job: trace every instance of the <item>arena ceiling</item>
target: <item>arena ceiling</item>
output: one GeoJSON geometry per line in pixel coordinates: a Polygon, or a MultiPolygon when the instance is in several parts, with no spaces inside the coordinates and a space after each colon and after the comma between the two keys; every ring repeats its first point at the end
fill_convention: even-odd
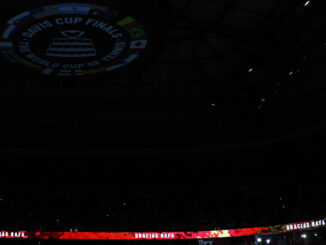
{"type": "MultiPolygon", "coordinates": [[[[2,154],[98,155],[177,152],[222,152],[243,149],[267,147],[276,142],[291,142],[314,137],[324,130],[325,96],[326,91],[325,82],[326,29],[325,6],[324,1],[280,0],[196,0],[144,1],[110,1],[111,5],[133,17],[144,27],[148,36],[148,44],[138,59],[126,66],[115,71],[81,77],[66,78],[40,75],[26,67],[1,60],[0,104],[1,108],[0,146],[2,154]]],[[[59,3],[58,1],[30,1],[18,4],[13,0],[2,5],[0,18],[2,23],[24,11],[59,3]]],[[[106,6],[106,1],[96,1],[98,5],[106,6]]]]}

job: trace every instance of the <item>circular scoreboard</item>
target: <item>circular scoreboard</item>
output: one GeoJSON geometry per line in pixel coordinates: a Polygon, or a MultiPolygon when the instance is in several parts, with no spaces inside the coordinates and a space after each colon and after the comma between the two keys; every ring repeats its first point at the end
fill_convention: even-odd
{"type": "Polygon", "coordinates": [[[114,8],[84,3],[62,3],[43,7],[21,13],[7,21],[1,33],[0,40],[0,52],[2,56],[14,63],[18,63],[23,64],[45,75],[52,75],[65,77],[80,76],[102,72],[112,71],[125,66],[137,59],[146,47],[147,43],[147,36],[143,26],[130,16],[123,16],[114,8]]]}

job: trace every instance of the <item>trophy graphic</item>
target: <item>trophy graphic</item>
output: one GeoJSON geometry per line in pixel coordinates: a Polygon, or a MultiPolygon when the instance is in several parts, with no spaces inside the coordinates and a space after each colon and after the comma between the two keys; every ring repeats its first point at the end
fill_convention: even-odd
{"type": "Polygon", "coordinates": [[[96,56],[96,50],[93,43],[91,39],[80,38],[86,33],[81,31],[75,30],[68,30],[66,31],[60,31],[64,38],[54,38],[51,43],[49,48],[47,50],[46,55],[52,57],[67,58],[88,57],[92,57],[96,56]]]}

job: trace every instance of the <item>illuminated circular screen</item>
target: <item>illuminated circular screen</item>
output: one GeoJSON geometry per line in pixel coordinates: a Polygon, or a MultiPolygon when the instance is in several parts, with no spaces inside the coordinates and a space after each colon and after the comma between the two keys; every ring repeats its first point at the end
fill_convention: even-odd
{"type": "Polygon", "coordinates": [[[107,71],[112,71],[125,66],[139,57],[147,44],[147,37],[143,27],[133,18],[129,16],[121,17],[118,11],[112,8],[100,6],[92,4],[78,3],[65,3],[55,5],[47,6],[22,13],[9,20],[1,34],[0,45],[0,51],[2,56],[16,63],[21,63],[30,67],[46,75],[68,76],[80,76],[107,71]]]}

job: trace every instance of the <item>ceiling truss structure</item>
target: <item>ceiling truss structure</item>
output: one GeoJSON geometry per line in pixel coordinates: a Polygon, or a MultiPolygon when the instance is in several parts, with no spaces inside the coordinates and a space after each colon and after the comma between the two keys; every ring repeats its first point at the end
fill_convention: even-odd
{"type": "Polygon", "coordinates": [[[132,65],[127,73],[121,74],[104,75],[97,79],[67,81],[56,79],[47,81],[34,77],[26,77],[17,73],[15,67],[8,66],[8,71],[3,75],[0,87],[1,125],[1,138],[0,142],[2,150],[47,152],[68,154],[74,152],[110,153],[120,151],[170,149],[190,149],[198,147],[227,147],[243,142],[258,142],[275,137],[288,137],[291,131],[314,126],[323,119],[326,89],[322,73],[325,57],[326,20],[322,17],[325,4],[319,1],[312,1],[311,6],[304,7],[304,1],[298,0],[285,1],[277,0],[262,1],[258,0],[171,0],[167,9],[166,32],[161,34],[163,42],[156,57],[144,69],[132,65]],[[292,128],[294,121],[298,125],[292,128]]]}

